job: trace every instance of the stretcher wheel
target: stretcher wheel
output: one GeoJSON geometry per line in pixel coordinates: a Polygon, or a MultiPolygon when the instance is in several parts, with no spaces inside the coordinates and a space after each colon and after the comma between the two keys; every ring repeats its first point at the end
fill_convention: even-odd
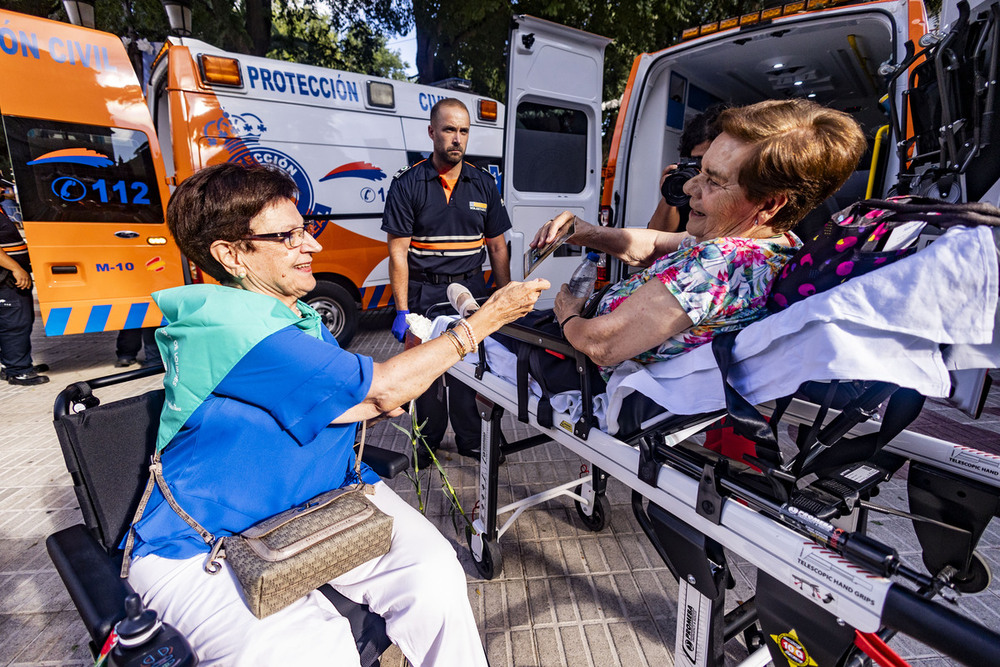
{"type": "MultiPolygon", "coordinates": [[[[577,512],[581,520],[587,529],[596,532],[601,531],[605,527],[606,521],[610,514],[610,504],[605,494],[597,494],[594,499],[594,504],[591,515],[586,514],[583,505],[580,501],[574,501],[577,512]]],[[[582,485],[575,488],[576,493],[582,495],[582,485]]]]}
{"type": "Polygon", "coordinates": [[[970,562],[969,573],[965,579],[953,578],[952,582],[957,590],[962,593],[977,593],[987,589],[991,583],[992,575],[989,565],[979,552],[974,551],[970,562]]]}
{"type": "Polygon", "coordinates": [[[477,536],[473,532],[471,527],[467,527],[466,532],[468,545],[476,568],[482,578],[488,580],[495,578],[502,570],[502,554],[498,542],[477,536]],[[476,550],[473,546],[473,540],[481,540],[482,546],[480,559],[476,559],[476,550]]]}

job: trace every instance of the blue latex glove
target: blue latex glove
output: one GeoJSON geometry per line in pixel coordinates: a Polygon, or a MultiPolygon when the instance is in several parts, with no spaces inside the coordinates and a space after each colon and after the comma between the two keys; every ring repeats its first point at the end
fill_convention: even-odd
{"type": "Polygon", "coordinates": [[[406,310],[397,311],[397,312],[391,328],[392,333],[399,342],[403,342],[408,326],[405,319],[410,311],[406,310]]]}

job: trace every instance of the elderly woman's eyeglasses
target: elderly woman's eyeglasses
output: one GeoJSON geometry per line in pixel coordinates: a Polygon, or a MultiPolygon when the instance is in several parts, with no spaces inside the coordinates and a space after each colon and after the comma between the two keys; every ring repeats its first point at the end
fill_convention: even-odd
{"type": "Polygon", "coordinates": [[[304,227],[298,227],[284,232],[278,232],[262,234],[256,234],[245,237],[246,240],[277,241],[283,242],[286,247],[290,249],[294,249],[302,245],[305,239],[306,231],[304,227]]]}

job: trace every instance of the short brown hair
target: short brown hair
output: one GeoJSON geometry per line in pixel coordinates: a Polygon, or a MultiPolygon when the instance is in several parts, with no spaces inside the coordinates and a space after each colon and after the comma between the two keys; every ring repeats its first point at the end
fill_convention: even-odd
{"type": "Polygon", "coordinates": [[[284,199],[295,200],[298,192],[293,180],[283,171],[255,164],[223,163],[204,168],[182,182],[170,198],[166,214],[168,226],[181,251],[203,271],[222,283],[231,283],[233,278],[211,254],[211,244],[218,240],[242,243],[245,249],[253,251],[253,243],[244,239],[252,233],[250,221],[269,206],[284,199]]]}
{"type": "Polygon", "coordinates": [[[430,121],[433,123],[442,108],[448,107],[461,108],[471,119],[467,106],[462,101],[455,98],[442,98],[434,104],[430,112],[430,121]]]}
{"type": "Polygon", "coordinates": [[[789,230],[810,211],[835,192],[851,175],[867,146],[864,135],[856,121],[848,114],[827,108],[808,100],[793,99],[789,100],[771,100],[724,111],[716,122],[722,132],[754,146],[741,169],[738,180],[750,201],[761,203],[778,194],[787,196],[788,202],[771,221],[771,225],[777,232],[789,230]]]}

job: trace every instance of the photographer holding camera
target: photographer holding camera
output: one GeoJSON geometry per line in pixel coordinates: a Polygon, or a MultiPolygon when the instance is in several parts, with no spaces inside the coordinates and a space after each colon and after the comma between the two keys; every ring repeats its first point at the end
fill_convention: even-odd
{"type": "Polygon", "coordinates": [[[661,174],[660,189],[662,196],[647,225],[648,229],[669,232],[685,232],[690,211],[689,198],[683,191],[684,184],[699,173],[701,165],[701,159],[719,132],[716,123],[719,116],[727,107],[721,103],[710,107],[690,120],[685,126],[681,136],[679,149],[680,157],[678,163],[667,166],[661,174]]]}

